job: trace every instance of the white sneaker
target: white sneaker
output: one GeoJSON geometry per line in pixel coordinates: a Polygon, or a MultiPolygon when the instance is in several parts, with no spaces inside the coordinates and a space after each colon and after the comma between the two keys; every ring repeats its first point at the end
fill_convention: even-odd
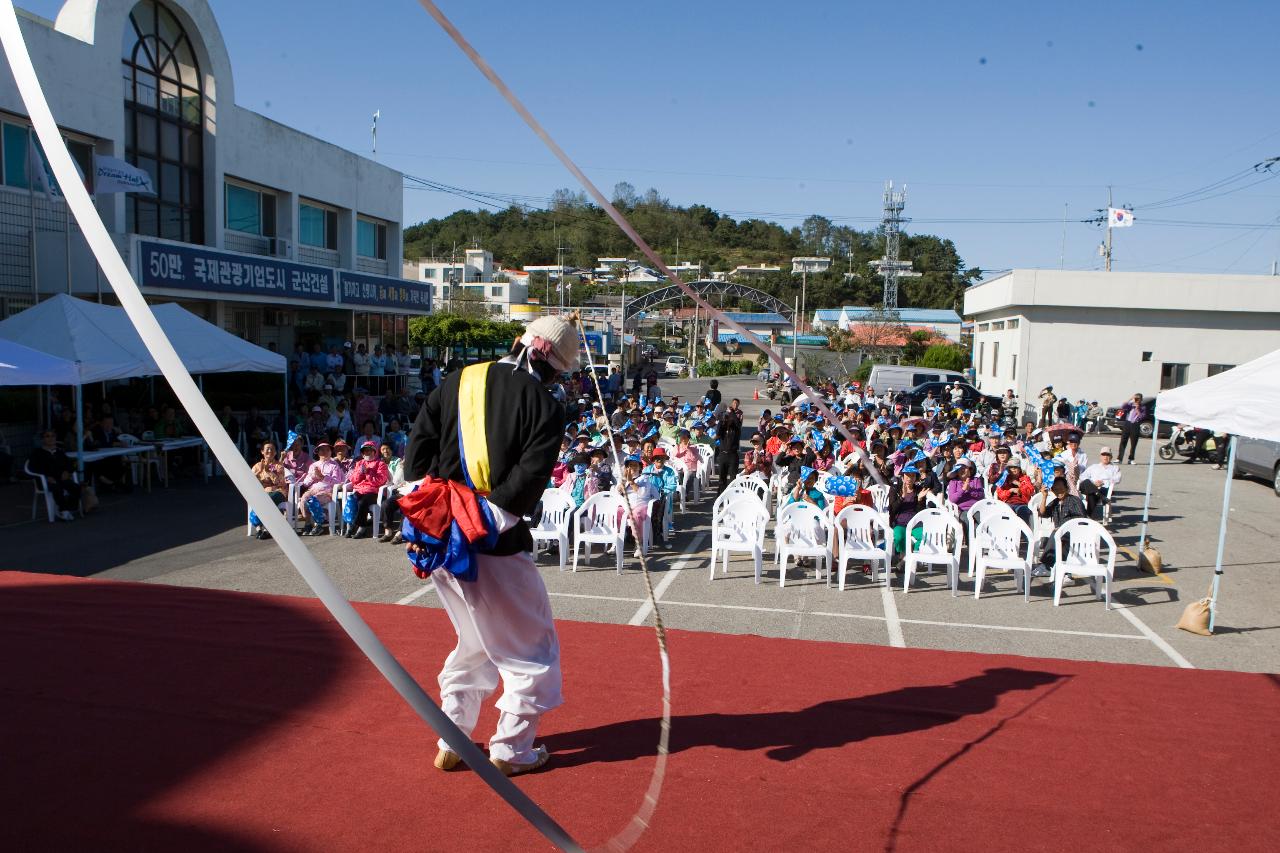
{"type": "Polygon", "coordinates": [[[67,511],[62,511],[57,514],[59,518],[64,521],[73,521],[75,517],[71,512],[67,511]]]}
{"type": "Polygon", "coordinates": [[[1134,460],[1130,460],[1128,463],[1128,465],[1132,466],[1136,464],[1134,460]]]}

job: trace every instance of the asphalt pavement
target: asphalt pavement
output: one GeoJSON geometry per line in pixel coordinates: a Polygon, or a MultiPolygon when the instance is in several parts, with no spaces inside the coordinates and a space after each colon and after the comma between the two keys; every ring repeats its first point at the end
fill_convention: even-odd
{"type": "MultiPolygon", "coordinates": [[[[1121,550],[1111,612],[1082,585],[1067,587],[1061,607],[1053,606],[1051,584],[1037,579],[1027,603],[1007,575],[987,584],[981,599],[974,600],[972,582],[962,579],[960,596],[953,597],[942,573],[927,575],[906,594],[899,583],[890,591],[857,572],[843,593],[793,567],[781,589],[769,552],[762,584],[754,584],[750,559],[735,555],[728,572],[709,580],[707,544],[710,495],[678,514],[672,542],[655,547],[648,560],[667,625],[692,630],[1158,665],[1280,672],[1280,592],[1274,584],[1280,501],[1267,483],[1240,478],[1233,489],[1216,637],[1199,637],[1173,627],[1186,604],[1203,596],[1211,582],[1225,475],[1206,464],[1156,463],[1151,508],[1151,538],[1164,556],[1161,576],[1140,572],[1130,555],[1137,540],[1150,444],[1141,442],[1138,465],[1124,467],[1112,528],[1121,550]]],[[[29,483],[0,487],[1,569],[7,569],[302,596],[311,594],[273,542],[247,538],[244,505],[225,479],[197,480],[178,481],[169,489],[103,496],[101,509],[69,525],[30,520],[31,494],[29,483]]],[[[612,557],[597,553],[576,572],[560,571],[554,550],[538,558],[558,619],[640,624],[650,617],[639,561],[629,552],[619,576],[612,557]]],[[[346,595],[355,600],[438,607],[431,585],[413,576],[402,553],[394,545],[326,538],[304,539],[346,595]]],[[[720,379],[725,398],[740,397],[749,427],[772,401],[753,399],[754,379],[720,379]]],[[[707,380],[663,380],[666,395],[702,396],[707,380]]],[[[1091,458],[1119,436],[1088,437],[1083,446],[1091,458]]]]}

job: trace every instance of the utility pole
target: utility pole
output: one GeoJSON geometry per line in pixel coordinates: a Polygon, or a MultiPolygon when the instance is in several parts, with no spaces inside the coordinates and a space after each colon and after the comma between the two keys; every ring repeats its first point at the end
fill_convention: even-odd
{"type": "Polygon", "coordinates": [[[792,364],[793,370],[798,364],[798,342],[799,328],[800,304],[798,298],[795,303],[793,326],[793,343],[792,364]]]}
{"type": "Polygon", "coordinates": [[[1109,184],[1108,189],[1108,198],[1107,209],[1108,226],[1106,231],[1105,262],[1105,270],[1111,272],[1112,254],[1112,229],[1109,224],[1110,215],[1110,211],[1113,205],[1112,194],[1112,188],[1109,184]]]}

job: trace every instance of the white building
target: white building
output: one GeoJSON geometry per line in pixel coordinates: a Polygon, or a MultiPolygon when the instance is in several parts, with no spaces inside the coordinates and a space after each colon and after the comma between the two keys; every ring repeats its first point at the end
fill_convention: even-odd
{"type": "Polygon", "coordinates": [[[831,257],[801,256],[792,258],[792,272],[797,274],[802,272],[813,274],[829,271],[832,261],[831,257]]]}
{"type": "MultiPolygon", "coordinates": [[[[94,175],[93,155],[121,158],[149,173],[157,195],[97,193],[96,206],[150,301],[180,301],[187,309],[251,341],[289,352],[295,344],[407,343],[407,318],[430,310],[430,290],[401,279],[403,179],[401,173],[238,106],[228,49],[207,0],[66,0],[54,23],[20,10],[19,23],[55,117],[84,175],[94,175]]],[[[0,318],[24,309],[46,294],[61,292],[113,300],[73,222],[68,227],[62,200],[32,191],[25,154],[32,131],[6,62],[0,68],[0,179],[0,318]]],[[[298,52],[299,74],[323,56],[298,52]]]]}
{"type": "Polygon", "coordinates": [[[523,305],[528,302],[528,290],[529,274],[525,272],[503,270],[495,263],[491,252],[478,248],[465,250],[462,258],[422,258],[415,262],[405,262],[405,275],[423,282],[433,289],[434,303],[441,310],[448,310],[453,296],[462,291],[483,298],[490,313],[508,319],[512,316],[512,304],[523,305]]]}
{"type": "Polygon", "coordinates": [[[970,287],[964,301],[965,316],[974,322],[973,363],[979,388],[994,395],[1012,387],[1024,402],[1031,400],[1048,384],[1059,394],[1114,406],[1136,392],[1150,394],[1210,376],[1280,348],[1280,278],[1270,276],[1070,271],[1020,269],[970,287]]]}
{"type": "MultiPolygon", "coordinates": [[[[950,309],[935,309],[901,308],[896,311],[900,322],[913,330],[929,330],[955,343],[960,340],[962,324],[961,317],[950,309]]],[[[837,328],[844,330],[865,320],[871,316],[878,316],[882,310],[879,306],[846,306],[836,309],[819,309],[814,312],[812,326],[814,330],[837,328]]]]}

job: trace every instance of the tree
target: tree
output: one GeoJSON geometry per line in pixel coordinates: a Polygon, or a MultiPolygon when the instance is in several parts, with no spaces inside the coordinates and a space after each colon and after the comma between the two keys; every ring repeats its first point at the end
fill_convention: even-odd
{"type": "Polygon", "coordinates": [[[960,372],[971,366],[971,354],[969,349],[961,345],[949,344],[936,344],[928,347],[919,363],[923,366],[933,368],[960,372]]]}
{"type": "Polygon", "coordinates": [[[626,181],[622,181],[615,184],[612,195],[611,201],[615,207],[622,209],[631,208],[635,206],[639,201],[639,197],[633,185],[626,181]]]}
{"type": "Polygon", "coordinates": [[[449,307],[449,313],[460,316],[469,317],[487,317],[490,313],[487,303],[483,294],[466,288],[462,286],[455,286],[451,289],[449,298],[446,302],[449,307]]]}
{"type": "Polygon", "coordinates": [[[930,331],[921,329],[910,332],[902,349],[901,360],[903,364],[915,365],[920,363],[929,344],[934,336],[930,331]]]}

